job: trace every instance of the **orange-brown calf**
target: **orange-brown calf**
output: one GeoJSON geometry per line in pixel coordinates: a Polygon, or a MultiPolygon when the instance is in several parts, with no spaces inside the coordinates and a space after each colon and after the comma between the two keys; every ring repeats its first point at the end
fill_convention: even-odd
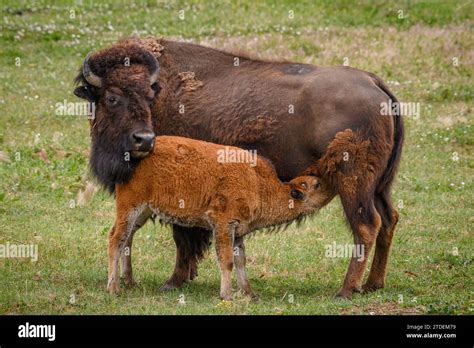
{"type": "Polygon", "coordinates": [[[115,223],[109,234],[109,270],[108,291],[115,294],[119,289],[118,274],[119,260],[123,253],[122,269],[126,284],[133,283],[130,257],[133,234],[154,214],[163,221],[184,226],[201,227],[211,229],[214,234],[216,250],[221,273],[221,284],[220,295],[222,299],[230,300],[232,296],[231,287],[231,272],[235,263],[239,288],[247,294],[253,295],[245,270],[245,253],[243,243],[243,236],[257,229],[288,223],[297,218],[312,213],[329,202],[334,196],[333,191],[316,176],[299,176],[288,183],[281,182],[271,164],[264,158],[255,156],[252,161],[239,162],[235,159],[244,157],[248,159],[253,155],[241,149],[186,138],[170,136],[161,136],[156,139],[153,153],[142,160],[129,183],[116,185],[116,196],[117,214],[115,223]],[[237,155],[222,162],[224,153],[237,155]]]}

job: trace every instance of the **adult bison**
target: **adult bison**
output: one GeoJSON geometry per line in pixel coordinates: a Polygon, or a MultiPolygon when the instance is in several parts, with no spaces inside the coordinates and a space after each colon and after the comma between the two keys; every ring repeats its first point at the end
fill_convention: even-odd
{"type": "MultiPolygon", "coordinates": [[[[81,86],[75,89],[75,94],[96,104],[95,119],[91,120],[92,148],[90,162],[93,173],[104,186],[113,192],[115,183],[126,182],[131,176],[138,161],[152,150],[154,135],[176,135],[255,150],[272,161],[281,179],[287,180],[316,169],[316,162],[324,155],[329,144],[340,131],[348,130],[359,136],[365,150],[353,161],[324,172],[339,195],[356,244],[363,244],[365,259],[352,258],[339,296],[350,297],[354,291],[371,290],[383,287],[391,242],[398,217],[390,198],[391,185],[399,163],[404,135],[403,123],[400,115],[381,115],[381,103],[393,105],[398,102],[384,83],[375,75],[349,67],[320,67],[299,63],[262,61],[193,44],[157,39],[129,38],[87,57],[76,80],[81,86]],[[375,242],[375,255],[367,282],[361,287],[368,256],[375,242]],[[366,169],[363,175],[355,175],[349,163],[366,169]]],[[[178,287],[197,276],[197,264],[210,244],[211,232],[202,229],[173,226],[173,235],[177,248],[175,271],[162,289],[166,290],[178,287]]],[[[130,255],[123,257],[123,271],[127,279],[132,280],[130,255]]],[[[131,248],[132,236],[127,243],[131,248]]]]}

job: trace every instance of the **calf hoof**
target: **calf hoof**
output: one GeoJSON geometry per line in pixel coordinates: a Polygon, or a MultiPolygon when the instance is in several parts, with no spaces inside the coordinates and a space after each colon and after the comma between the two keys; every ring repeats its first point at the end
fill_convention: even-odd
{"type": "Polygon", "coordinates": [[[252,300],[258,300],[259,296],[251,290],[246,290],[240,289],[238,293],[242,296],[249,298],[252,300]]]}
{"type": "Polygon", "coordinates": [[[251,298],[251,300],[256,301],[260,300],[259,299],[259,295],[255,293],[253,291],[250,293],[245,294],[251,298]]]}
{"type": "Polygon", "coordinates": [[[221,292],[220,295],[221,300],[226,301],[232,301],[232,292],[221,292]]]}
{"type": "Polygon", "coordinates": [[[132,287],[136,285],[136,283],[133,278],[124,278],[123,280],[126,287],[132,287]]]}
{"type": "Polygon", "coordinates": [[[336,294],[336,298],[345,299],[351,299],[353,294],[354,293],[358,293],[362,292],[362,289],[359,287],[356,287],[352,288],[343,288],[336,294]]]}
{"type": "Polygon", "coordinates": [[[258,300],[259,296],[254,292],[251,290],[247,291],[243,291],[245,295],[249,297],[253,300],[258,300]]]}
{"type": "Polygon", "coordinates": [[[384,285],[383,283],[375,282],[368,282],[363,285],[362,290],[365,292],[371,292],[375,291],[384,287],[384,285]]]}
{"type": "Polygon", "coordinates": [[[111,295],[120,293],[119,292],[119,285],[117,281],[109,281],[108,285],[107,286],[107,290],[111,295]]]}

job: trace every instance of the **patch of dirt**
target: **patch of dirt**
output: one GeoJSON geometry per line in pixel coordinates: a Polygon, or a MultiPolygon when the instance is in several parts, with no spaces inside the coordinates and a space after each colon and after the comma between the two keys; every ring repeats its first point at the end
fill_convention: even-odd
{"type": "Polygon", "coordinates": [[[369,304],[361,306],[362,305],[354,305],[351,307],[342,309],[340,313],[342,314],[349,315],[359,314],[366,315],[407,315],[422,314],[426,312],[425,308],[423,306],[409,307],[402,307],[397,303],[389,302],[387,303],[369,304]]]}
{"type": "Polygon", "coordinates": [[[438,122],[434,124],[437,128],[442,128],[451,127],[458,123],[466,124],[470,123],[467,117],[463,116],[463,115],[468,113],[468,111],[462,111],[460,112],[454,113],[450,115],[442,116],[438,117],[436,121],[438,122]]]}
{"type": "Polygon", "coordinates": [[[99,189],[99,188],[92,183],[91,182],[87,182],[85,187],[84,190],[80,190],[77,195],[77,205],[80,206],[84,206],[88,204],[92,199],[94,195],[99,189]]]}
{"type": "Polygon", "coordinates": [[[3,151],[0,151],[0,162],[10,162],[9,156],[3,151]]]}
{"type": "Polygon", "coordinates": [[[93,214],[97,217],[102,218],[111,218],[115,217],[115,213],[112,211],[97,211],[93,214]]]}

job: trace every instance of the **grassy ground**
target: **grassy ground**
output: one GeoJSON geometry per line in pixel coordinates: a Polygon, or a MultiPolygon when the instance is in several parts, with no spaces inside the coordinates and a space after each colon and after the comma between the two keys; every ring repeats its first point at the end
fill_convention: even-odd
{"type": "Polygon", "coordinates": [[[472,117],[474,46],[472,1],[404,2],[369,1],[355,4],[351,1],[326,2],[253,2],[223,3],[140,1],[128,4],[113,1],[97,4],[84,0],[61,5],[47,2],[2,1],[0,45],[0,243],[38,244],[39,258],[36,263],[23,259],[0,259],[0,313],[107,313],[170,314],[237,313],[261,314],[420,313],[473,313],[473,251],[474,201],[473,197],[474,133],[472,117]],[[231,305],[218,300],[219,276],[213,250],[200,267],[200,277],[178,291],[162,294],[157,290],[172,272],[175,250],[169,228],[147,224],[135,237],[133,262],[137,286],[118,297],[106,295],[106,234],[113,220],[114,202],[106,193],[98,192],[82,206],[76,206],[78,194],[90,179],[87,166],[88,124],[84,118],[55,115],[55,104],[64,100],[75,102],[72,80],[86,53],[132,34],[183,38],[228,50],[245,50],[263,58],[280,58],[323,65],[341,65],[345,60],[352,66],[373,72],[384,78],[401,101],[421,103],[421,117],[406,117],[406,142],[394,198],[401,214],[390,261],[386,289],[367,295],[355,295],[352,301],[333,299],[346,271],[348,259],[324,257],[325,245],[333,243],[352,243],[351,235],[343,219],[340,203],[336,200],[303,226],[275,234],[258,233],[247,241],[249,276],[261,300],[254,302],[238,297],[231,305]],[[184,10],[184,19],[179,18],[179,10],[184,10]],[[177,300],[184,295],[185,305],[177,300]]]}

